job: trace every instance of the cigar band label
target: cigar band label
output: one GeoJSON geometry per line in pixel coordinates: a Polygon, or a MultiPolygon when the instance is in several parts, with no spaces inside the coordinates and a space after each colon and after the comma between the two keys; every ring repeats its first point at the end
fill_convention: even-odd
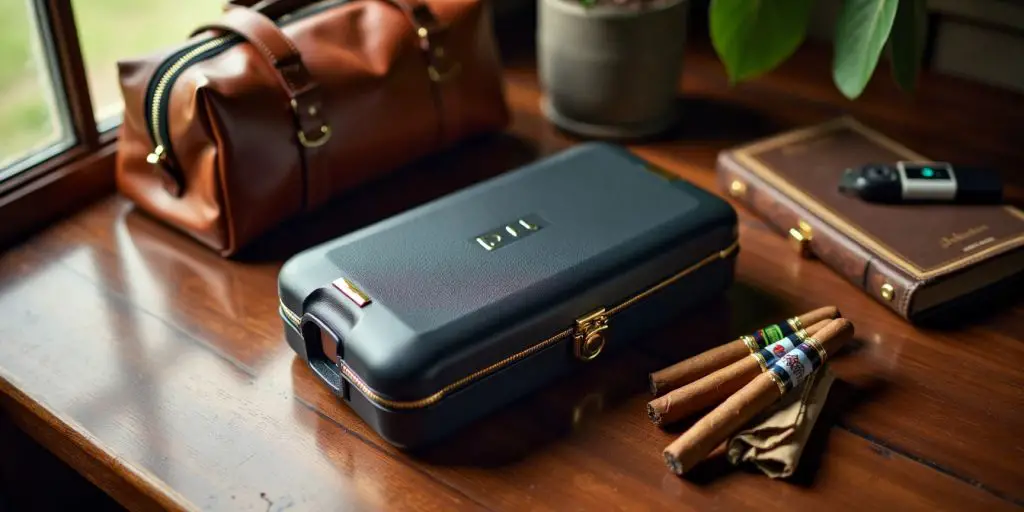
{"type": "Polygon", "coordinates": [[[785,336],[783,329],[778,325],[773,325],[767,327],[762,330],[762,336],[763,340],[767,343],[773,343],[780,340],[784,338],[785,336]]]}
{"type": "Polygon", "coordinates": [[[751,356],[758,364],[762,372],[767,371],[771,362],[767,361],[763,352],[767,349],[763,349],[752,353],[751,356]]]}
{"type": "Polygon", "coordinates": [[[803,328],[802,323],[798,317],[791,317],[787,322],[794,331],[801,330],[803,328]]]}
{"type": "Polygon", "coordinates": [[[757,340],[753,336],[747,335],[742,335],[741,339],[752,354],[757,352],[760,348],[757,343],[757,340]]]}
{"type": "Polygon", "coordinates": [[[758,349],[763,348],[769,344],[776,342],[794,333],[794,330],[787,321],[782,323],[768,326],[756,332],[754,336],[758,349]]]}
{"type": "Polygon", "coordinates": [[[765,371],[781,357],[794,349],[798,341],[797,335],[794,334],[767,346],[756,353],[755,358],[761,367],[762,371],[765,371]]]}
{"type": "Polygon", "coordinates": [[[783,355],[771,368],[771,372],[783,382],[784,392],[788,392],[802,383],[814,372],[821,363],[818,352],[806,343],[802,344],[783,355]]]}
{"type": "Polygon", "coordinates": [[[822,345],[820,341],[815,338],[811,337],[807,337],[802,343],[806,344],[816,351],[819,359],[819,363],[827,359],[828,355],[826,351],[822,345]]]}
{"type": "Polygon", "coordinates": [[[768,371],[766,373],[779,388],[780,394],[784,395],[787,391],[786,384],[775,370],[774,366],[768,371]]]}

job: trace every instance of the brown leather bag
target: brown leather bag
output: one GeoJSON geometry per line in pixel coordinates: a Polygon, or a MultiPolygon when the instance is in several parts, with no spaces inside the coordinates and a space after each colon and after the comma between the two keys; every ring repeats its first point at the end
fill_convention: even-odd
{"type": "Polygon", "coordinates": [[[199,28],[185,46],[160,54],[118,63],[125,108],[117,161],[118,189],[144,210],[177,227],[226,256],[287,219],[320,206],[340,192],[478,133],[500,129],[507,123],[508,114],[503,95],[500,65],[486,0],[270,0],[254,5],[252,0],[234,0],[222,18],[199,28]]]}

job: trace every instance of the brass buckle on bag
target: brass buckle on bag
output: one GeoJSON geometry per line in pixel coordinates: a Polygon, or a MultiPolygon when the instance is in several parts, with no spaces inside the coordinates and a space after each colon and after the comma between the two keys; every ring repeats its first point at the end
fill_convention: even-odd
{"type": "MultiPolygon", "coordinates": [[[[306,148],[316,148],[324,145],[330,139],[332,132],[330,126],[326,124],[322,124],[319,129],[320,135],[314,138],[309,138],[302,129],[297,130],[297,137],[301,145],[306,148]]],[[[293,98],[290,102],[290,104],[295,114],[298,120],[302,114],[299,111],[299,105],[297,100],[293,98]]],[[[315,106],[310,106],[308,114],[314,117],[318,113],[315,106]]]]}
{"type": "Polygon", "coordinates": [[[608,315],[604,307],[577,320],[574,332],[574,354],[579,360],[590,361],[597,357],[605,347],[605,340],[603,332],[608,329],[608,315]]]}
{"type": "Polygon", "coordinates": [[[307,148],[315,148],[324,145],[330,138],[331,134],[331,130],[329,126],[325,124],[320,127],[320,136],[313,139],[308,139],[303,131],[299,130],[297,132],[297,136],[300,143],[307,148]]]}
{"type": "MultiPolygon", "coordinates": [[[[426,26],[420,26],[416,31],[417,35],[420,39],[421,48],[428,53],[428,58],[430,62],[428,66],[428,74],[431,80],[436,83],[442,83],[451,80],[460,74],[461,70],[461,63],[449,59],[443,46],[439,44],[435,46],[432,40],[432,36],[439,32],[443,32],[444,28],[432,30],[426,26]]],[[[432,15],[427,15],[423,21],[432,26],[437,21],[433,19],[432,15]]]]}

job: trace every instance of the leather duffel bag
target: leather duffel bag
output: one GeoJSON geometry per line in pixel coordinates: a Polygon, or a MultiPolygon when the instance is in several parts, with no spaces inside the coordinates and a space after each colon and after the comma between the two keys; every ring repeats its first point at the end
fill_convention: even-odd
{"type": "Polygon", "coordinates": [[[252,0],[234,0],[220,19],[198,28],[186,45],[154,55],[118,63],[125,108],[117,159],[118,190],[144,210],[178,228],[227,257],[287,219],[320,206],[339,193],[473,135],[502,128],[509,120],[502,87],[500,62],[486,0],[267,0],[254,5],[252,0]]]}

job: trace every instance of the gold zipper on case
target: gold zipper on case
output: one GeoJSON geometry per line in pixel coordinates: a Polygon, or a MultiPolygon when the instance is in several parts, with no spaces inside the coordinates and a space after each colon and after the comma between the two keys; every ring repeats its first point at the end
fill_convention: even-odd
{"type": "MultiPolygon", "coordinates": [[[[376,404],[393,409],[402,410],[424,408],[435,404],[450,393],[538,352],[574,335],[577,331],[577,327],[571,327],[523,350],[511,355],[448,385],[436,392],[422,399],[407,401],[392,400],[384,397],[371,388],[350,368],[343,362],[339,362],[338,367],[343,376],[365,396],[376,404]]],[[[729,257],[739,248],[738,241],[734,241],[729,247],[716,252],[626,300],[600,315],[605,319],[635,304],[641,300],[672,284],[695,271],[712,263],[729,257]]],[[[280,308],[285,317],[297,327],[302,319],[283,304],[282,300],[280,308]]]]}
{"type": "Polygon", "coordinates": [[[280,310],[291,324],[297,328],[301,325],[301,317],[295,313],[284,304],[283,300],[281,300],[279,307],[280,310]]]}
{"type": "Polygon", "coordinates": [[[402,410],[422,408],[435,404],[448,394],[475,381],[544,349],[572,335],[574,329],[568,328],[545,340],[458,380],[444,387],[440,390],[422,399],[410,401],[398,401],[385,398],[368,386],[347,364],[339,363],[339,369],[345,378],[351,382],[362,394],[375,403],[389,408],[402,410]]]}
{"type": "Polygon", "coordinates": [[[167,88],[172,78],[185,66],[189,64],[192,59],[209,50],[226,43],[231,39],[231,35],[225,35],[210,40],[197,46],[180,57],[169,67],[165,70],[154,89],[150,106],[151,112],[151,126],[154,142],[154,149],[146,158],[147,162],[153,165],[161,163],[167,156],[165,144],[161,137],[160,129],[161,119],[161,107],[164,95],[169,92],[167,88]]]}

